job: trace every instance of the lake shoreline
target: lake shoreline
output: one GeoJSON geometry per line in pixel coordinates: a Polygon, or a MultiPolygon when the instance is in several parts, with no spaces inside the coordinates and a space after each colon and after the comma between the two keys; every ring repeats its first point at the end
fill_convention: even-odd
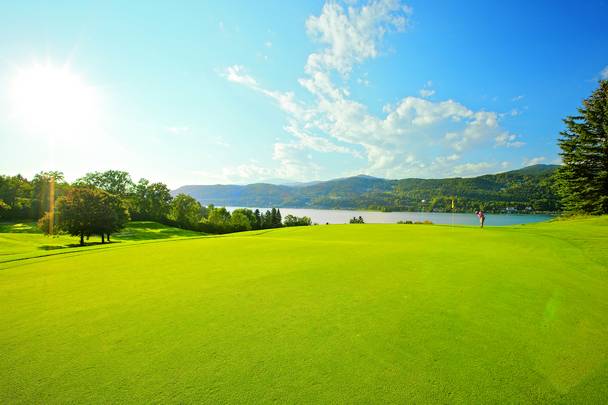
{"type": "MultiPolygon", "coordinates": [[[[472,225],[479,225],[479,221],[474,212],[428,212],[406,211],[383,211],[335,209],[300,208],[278,207],[284,217],[289,215],[310,217],[313,223],[324,224],[341,224],[348,223],[351,218],[361,216],[365,223],[381,223],[388,224],[407,221],[418,222],[430,221],[435,224],[472,225]]],[[[486,226],[504,226],[547,221],[553,219],[556,215],[523,213],[486,213],[486,226]]],[[[263,212],[271,208],[265,207],[240,207],[226,206],[227,210],[232,211],[239,208],[257,209],[263,212]]]]}

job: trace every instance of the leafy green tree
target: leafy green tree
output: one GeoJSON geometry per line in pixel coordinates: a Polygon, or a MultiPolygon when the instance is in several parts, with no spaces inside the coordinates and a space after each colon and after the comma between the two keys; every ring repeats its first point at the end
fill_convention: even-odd
{"type": "Polygon", "coordinates": [[[110,235],[123,229],[129,220],[130,219],[128,210],[126,204],[119,196],[108,193],[101,193],[97,214],[95,218],[96,221],[94,233],[101,235],[103,244],[104,242],[104,235],[110,243],[110,235]]]}
{"type": "Polygon", "coordinates": [[[151,220],[161,222],[165,222],[170,212],[172,197],[169,189],[164,183],[154,183],[150,184],[148,180],[144,179],[140,179],[138,183],[134,186],[134,191],[129,200],[130,211],[135,219],[142,220],[151,220]]]}
{"type": "Polygon", "coordinates": [[[200,212],[201,218],[207,218],[209,214],[209,208],[201,204],[201,208],[200,212]]]}
{"type": "Polygon", "coordinates": [[[201,206],[199,202],[191,196],[184,194],[178,194],[172,201],[169,217],[177,226],[188,229],[197,229],[199,221],[201,220],[201,206]]]}
{"type": "Polygon", "coordinates": [[[217,208],[213,207],[209,212],[208,217],[209,221],[216,224],[227,224],[230,222],[231,216],[230,212],[224,207],[217,208]]]}
{"type": "MultiPolygon", "coordinates": [[[[37,222],[37,226],[45,235],[49,235],[50,233],[50,217],[49,212],[46,212],[37,222]]],[[[59,227],[58,217],[57,213],[54,217],[54,229],[58,229],[59,227]]]]}
{"type": "Polygon", "coordinates": [[[238,208],[233,211],[231,215],[232,215],[233,218],[235,214],[243,214],[247,219],[250,225],[250,229],[255,229],[254,226],[257,220],[255,214],[251,209],[245,208],[238,208]]]}
{"type": "Polygon", "coordinates": [[[27,179],[20,175],[14,176],[0,176],[0,198],[4,203],[4,209],[0,210],[1,219],[26,219],[31,217],[31,192],[32,188],[31,184],[27,179]]]}
{"type": "Polygon", "coordinates": [[[219,234],[229,233],[234,231],[234,228],[230,212],[225,207],[217,208],[210,204],[207,208],[207,217],[202,219],[199,226],[202,231],[210,233],[219,234]]]}
{"type": "Polygon", "coordinates": [[[251,225],[250,220],[246,214],[242,211],[238,211],[233,212],[231,216],[230,222],[232,226],[232,231],[234,232],[251,230],[251,225]]]}
{"type": "Polygon", "coordinates": [[[104,197],[108,193],[93,187],[74,187],[64,196],[59,198],[56,205],[59,229],[71,235],[80,237],[80,245],[84,245],[84,237],[90,235],[100,232],[100,225],[104,218],[100,218],[104,211],[102,206],[104,197]]]}
{"type": "Polygon", "coordinates": [[[360,217],[354,217],[348,222],[351,224],[364,224],[364,218],[363,220],[362,216],[358,216],[360,217]]]}
{"type": "Polygon", "coordinates": [[[298,226],[308,226],[312,225],[312,221],[311,218],[306,216],[300,217],[295,216],[291,215],[287,215],[283,220],[283,226],[287,227],[298,226]]]}
{"type": "Polygon", "coordinates": [[[52,178],[55,186],[55,199],[57,199],[66,193],[69,186],[65,181],[63,173],[58,171],[38,172],[31,181],[32,190],[31,191],[31,218],[41,218],[50,208],[50,203],[49,199],[50,195],[50,183],[52,178]]]}
{"type": "Polygon", "coordinates": [[[132,181],[129,173],[123,171],[110,170],[103,172],[94,172],[88,173],[83,177],[75,181],[75,185],[78,186],[87,185],[99,188],[111,194],[119,196],[123,198],[129,195],[134,190],[135,186],[132,181]]]}
{"type": "Polygon", "coordinates": [[[608,214],[608,80],[602,80],[597,88],[578,110],[579,114],[567,117],[564,121],[567,129],[561,132],[561,137],[559,141],[563,163],[556,175],[556,187],[566,211],[594,214],[608,214]]]}
{"type": "Polygon", "coordinates": [[[0,218],[4,218],[7,214],[9,212],[10,212],[11,207],[1,199],[0,200],[0,218]]]}

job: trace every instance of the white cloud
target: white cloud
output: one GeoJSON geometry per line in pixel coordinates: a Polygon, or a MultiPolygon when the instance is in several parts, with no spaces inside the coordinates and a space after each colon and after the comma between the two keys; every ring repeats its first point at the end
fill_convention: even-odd
{"type": "Polygon", "coordinates": [[[435,90],[433,89],[432,88],[432,84],[433,85],[431,80],[430,79],[420,91],[419,89],[419,93],[421,97],[426,98],[431,96],[435,94],[435,90]]]}
{"type": "Polygon", "coordinates": [[[513,103],[514,102],[516,102],[521,100],[526,96],[522,95],[518,95],[512,98],[513,103]]]}
{"type": "Polygon", "coordinates": [[[605,67],[604,67],[600,73],[600,77],[603,79],[608,80],[608,65],[605,67]]]}
{"type": "Polygon", "coordinates": [[[542,156],[538,156],[540,157],[529,158],[531,159],[525,158],[523,161],[523,166],[529,166],[539,164],[546,160],[546,158],[542,156]]]}
{"type": "Polygon", "coordinates": [[[232,167],[228,167],[224,168],[222,172],[225,178],[232,179],[248,179],[250,180],[263,178],[272,175],[272,170],[261,166],[255,163],[248,163],[232,167]]]}
{"type": "Polygon", "coordinates": [[[512,117],[521,115],[521,111],[517,109],[512,109],[509,114],[511,117],[512,115],[512,117]]]}
{"type": "Polygon", "coordinates": [[[234,65],[226,68],[224,74],[227,80],[232,82],[237,83],[250,87],[257,87],[257,83],[255,79],[249,75],[245,73],[245,68],[241,65],[234,65]]]}
{"type": "Polygon", "coordinates": [[[353,149],[335,144],[326,138],[310,135],[299,129],[293,123],[284,129],[293,135],[298,141],[297,143],[289,144],[293,147],[299,149],[309,149],[320,152],[325,153],[331,152],[349,154],[356,157],[361,157],[359,153],[353,149]]]}
{"type": "Polygon", "coordinates": [[[184,133],[190,132],[190,127],[186,126],[170,126],[165,128],[167,132],[168,132],[175,135],[185,134],[184,133]]]}
{"type": "MultiPolygon", "coordinates": [[[[273,158],[279,165],[278,171],[296,176],[303,172],[318,170],[304,155],[303,150],[312,150],[323,153],[342,153],[356,156],[363,151],[368,165],[358,171],[380,176],[397,177],[424,175],[463,175],[496,167],[498,163],[485,162],[457,164],[462,155],[477,146],[516,148],[524,145],[517,135],[510,133],[501,127],[499,120],[503,115],[491,111],[473,110],[455,100],[433,101],[423,98],[433,96],[432,82],[428,81],[420,92],[422,97],[406,96],[392,106],[386,105],[381,116],[372,114],[366,105],[351,99],[348,86],[349,76],[354,66],[379,55],[382,40],[387,32],[404,30],[411,10],[396,0],[379,0],[360,7],[350,6],[346,10],[336,2],[325,3],[320,16],[310,16],[305,24],[309,35],[325,47],[309,55],[305,68],[306,75],[297,81],[313,98],[313,102],[304,102],[292,92],[281,92],[264,88],[238,64],[226,69],[224,75],[228,80],[248,87],[274,100],[288,116],[289,125],[284,129],[293,136],[293,141],[275,143],[273,158]],[[337,75],[342,78],[338,85],[335,80],[337,75]]],[[[368,83],[366,75],[357,79],[358,84],[368,83]]]]}
{"type": "Polygon", "coordinates": [[[483,174],[487,172],[488,170],[496,167],[496,163],[486,162],[480,162],[476,163],[467,163],[455,166],[453,169],[454,174],[459,175],[457,176],[471,177],[483,174]]]}
{"type": "Polygon", "coordinates": [[[352,69],[353,65],[361,63],[366,59],[375,57],[379,54],[378,46],[385,33],[391,30],[401,31],[406,27],[407,16],[412,11],[396,0],[379,0],[358,8],[349,6],[346,12],[341,5],[335,2],[329,2],[324,5],[321,15],[309,17],[306,22],[307,33],[315,40],[327,46],[320,52],[310,54],[305,68],[308,73],[323,69],[334,69],[343,75],[347,75],[352,69]]]}
{"type": "Polygon", "coordinates": [[[461,156],[458,154],[450,154],[452,155],[443,156],[439,156],[434,159],[434,164],[444,165],[459,160],[461,156]]]}
{"type": "Polygon", "coordinates": [[[274,176],[274,170],[261,166],[256,162],[251,162],[235,166],[222,168],[221,172],[215,171],[196,171],[192,172],[195,178],[194,181],[201,182],[201,181],[207,184],[219,184],[234,183],[253,182],[274,176]]]}
{"type": "Polygon", "coordinates": [[[281,143],[275,143],[274,148],[273,159],[279,162],[279,167],[273,171],[275,177],[287,179],[302,180],[314,178],[318,178],[321,171],[321,167],[309,159],[307,160],[302,160],[300,154],[302,148],[299,144],[281,143]]]}
{"type": "Polygon", "coordinates": [[[495,141],[495,145],[499,147],[516,148],[523,147],[525,143],[516,139],[518,139],[517,135],[506,132],[502,132],[496,136],[495,141]]]}
{"type": "Polygon", "coordinates": [[[362,77],[357,78],[357,83],[366,87],[370,85],[370,82],[368,78],[368,74],[367,72],[363,74],[362,77]]]}
{"type": "Polygon", "coordinates": [[[264,47],[271,48],[273,44],[272,43],[271,41],[266,41],[264,45],[266,46],[264,47]]]}

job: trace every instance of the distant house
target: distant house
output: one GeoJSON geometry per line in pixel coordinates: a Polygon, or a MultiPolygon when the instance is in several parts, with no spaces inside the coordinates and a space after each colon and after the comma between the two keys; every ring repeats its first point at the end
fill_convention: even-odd
{"type": "Polygon", "coordinates": [[[517,212],[517,208],[513,207],[508,207],[504,210],[508,213],[510,213],[517,212]]]}

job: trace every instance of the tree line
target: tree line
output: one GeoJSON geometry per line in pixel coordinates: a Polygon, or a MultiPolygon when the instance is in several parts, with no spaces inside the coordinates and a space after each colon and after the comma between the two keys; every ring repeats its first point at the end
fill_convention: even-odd
{"type": "Polygon", "coordinates": [[[50,223],[53,216],[53,229],[79,237],[81,244],[92,235],[100,236],[103,243],[110,240],[112,234],[118,232],[131,220],[147,220],[191,230],[218,234],[250,230],[274,228],[285,226],[303,226],[312,224],[311,218],[287,215],[283,221],[279,208],[273,208],[264,212],[242,208],[229,212],[225,207],[205,206],[189,195],[181,194],[173,197],[168,187],[162,183],[152,183],[145,178],[134,183],[127,172],[111,170],[103,172],[91,172],[69,185],[61,172],[40,172],[31,181],[22,176],[0,176],[0,220],[38,220],[39,227],[46,232],[50,232],[50,223]],[[52,180],[55,186],[55,208],[51,217],[50,210],[49,191],[52,180]]]}

